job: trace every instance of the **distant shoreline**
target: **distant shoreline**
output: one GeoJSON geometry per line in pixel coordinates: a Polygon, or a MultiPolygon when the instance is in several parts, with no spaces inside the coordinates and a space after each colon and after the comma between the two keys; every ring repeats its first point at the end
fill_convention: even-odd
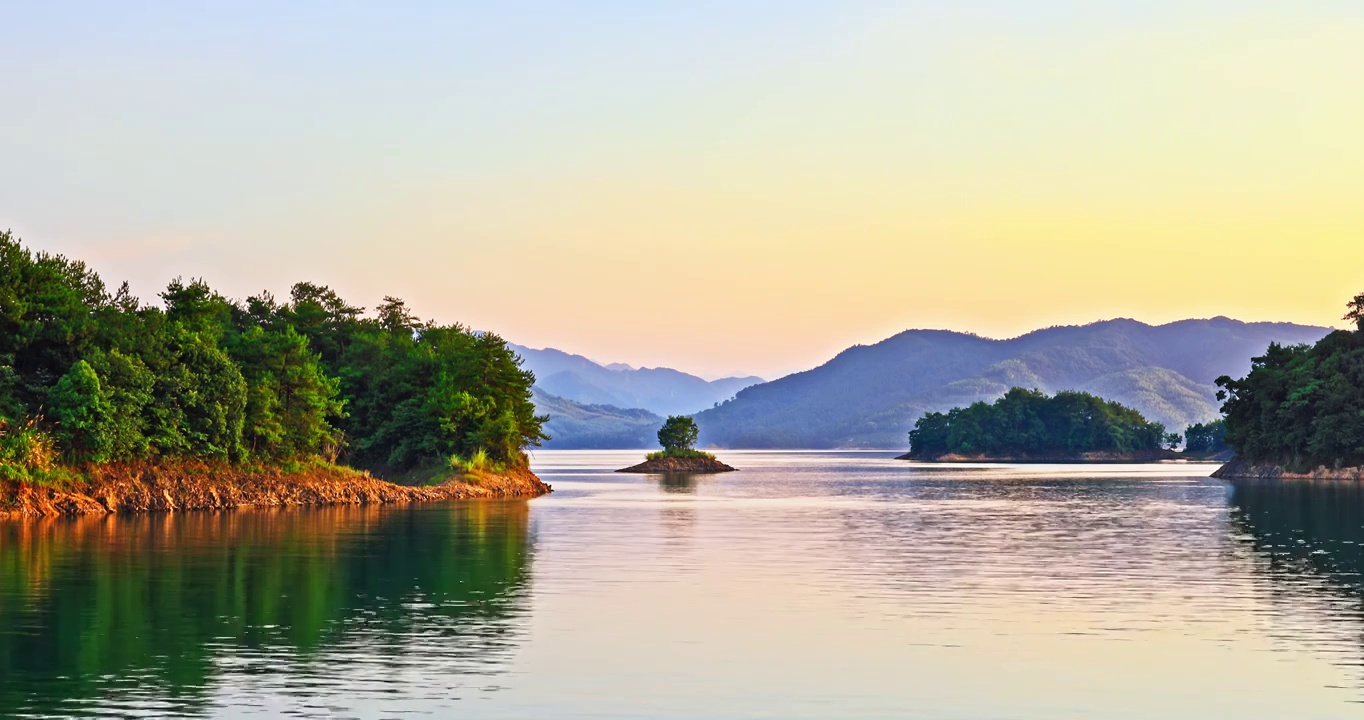
{"type": "Polygon", "coordinates": [[[974,455],[948,454],[930,458],[914,457],[907,453],[896,457],[897,460],[908,460],[921,462],[950,464],[961,463],[1007,463],[1030,464],[1112,464],[1151,463],[1171,461],[1209,462],[1211,458],[1192,458],[1176,452],[1163,450],[1134,453],[1091,452],[1074,455],[1040,456],[999,456],[982,454],[974,455]]]}

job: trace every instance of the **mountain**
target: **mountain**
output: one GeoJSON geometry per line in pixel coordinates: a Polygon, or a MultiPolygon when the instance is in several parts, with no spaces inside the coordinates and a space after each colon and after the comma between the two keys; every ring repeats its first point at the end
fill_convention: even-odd
{"type": "Polygon", "coordinates": [[[583,357],[552,348],[536,349],[515,345],[508,345],[524,359],[524,367],[536,373],[536,387],[545,394],[583,404],[612,406],[616,408],[640,408],[659,415],[692,414],[731,398],[741,389],[763,382],[761,377],[732,377],[711,381],[669,368],[635,368],[620,363],[604,366],[583,357]]]}
{"type": "Polygon", "coordinates": [[[702,445],[755,448],[905,447],[908,431],[923,413],[997,399],[1013,385],[1051,392],[1070,389],[1086,391],[1130,406],[1177,433],[1190,424],[1214,419],[1220,413],[1213,380],[1220,375],[1243,376],[1250,370],[1250,358],[1262,354],[1271,342],[1286,344],[1314,343],[1331,329],[1280,323],[1247,323],[1220,317],[1154,326],[1123,318],[1080,326],[1052,327],[1003,341],[943,330],[908,330],[871,346],[853,346],[818,368],[745,389],[732,400],[697,415],[702,445]]]}
{"type": "Polygon", "coordinates": [[[548,449],[619,449],[652,448],[658,446],[656,433],[663,423],[663,418],[643,409],[624,409],[612,406],[584,404],[545,393],[534,387],[531,394],[538,413],[550,416],[544,430],[552,437],[542,446],[548,449]]]}

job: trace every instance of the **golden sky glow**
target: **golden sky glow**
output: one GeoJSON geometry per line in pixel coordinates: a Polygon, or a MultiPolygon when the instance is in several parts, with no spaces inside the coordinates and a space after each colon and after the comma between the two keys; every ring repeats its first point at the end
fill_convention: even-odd
{"type": "Polygon", "coordinates": [[[88,258],[110,278],[128,278],[147,297],[176,274],[200,276],[237,296],[313,278],[371,305],[385,293],[407,297],[421,314],[495,330],[521,344],[558,347],[602,359],[716,374],[740,371],[773,376],[815,365],[851,343],[870,343],[909,327],[944,327],[1006,337],[1042,326],[1125,316],[1156,323],[1200,315],[1337,325],[1347,297],[1364,290],[1364,12],[1347,2],[1119,4],[1000,2],[963,12],[878,3],[818,4],[697,6],[694,12],[592,7],[535,22],[484,11],[425,8],[402,17],[282,18],[270,28],[223,32],[219,18],[169,18],[182,42],[66,28],[57,15],[27,17],[28,43],[0,54],[30,71],[0,92],[15,129],[1,137],[0,220],[35,245],[88,258]],[[357,60],[353,52],[377,42],[384,51],[357,60]]]}

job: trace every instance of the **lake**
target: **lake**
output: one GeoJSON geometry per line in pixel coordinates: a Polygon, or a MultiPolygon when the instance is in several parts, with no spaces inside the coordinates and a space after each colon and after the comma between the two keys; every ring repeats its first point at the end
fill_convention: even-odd
{"type": "Polygon", "coordinates": [[[0,716],[76,716],[613,718],[1357,718],[1364,714],[1364,492],[1355,484],[1231,483],[1208,478],[1212,465],[925,466],[866,452],[724,452],[720,457],[743,470],[727,475],[669,479],[609,472],[639,460],[640,452],[537,452],[532,465],[557,491],[536,501],[195,513],[140,517],[0,522],[0,716]]]}

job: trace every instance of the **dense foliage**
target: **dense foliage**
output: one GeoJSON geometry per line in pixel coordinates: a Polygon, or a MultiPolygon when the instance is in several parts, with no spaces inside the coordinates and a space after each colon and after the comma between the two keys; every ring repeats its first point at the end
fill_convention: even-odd
{"type": "Polygon", "coordinates": [[[496,463],[520,463],[523,449],[546,438],[530,400],[533,378],[499,336],[416,320],[401,301],[388,297],[372,316],[345,302],[330,289],[307,283],[295,284],[287,303],[264,294],[239,302],[228,300],[201,281],[174,281],[160,296],[164,307],[144,305],[124,285],[112,295],[98,276],[81,262],[29,250],[8,232],[0,233],[0,477],[42,479],[57,466],[139,459],[202,458],[236,462],[275,462],[313,455],[382,472],[397,472],[482,453],[496,463]]]}
{"type": "Polygon", "coordinates": [[[669,416],[658,432],[657,436],[665,454],[674,456],[693,450],[699,435],[699,430],[694,420],[688,416],[669,416]]]}
{"type": "Polygon", "coordinates": [[[1218,379],[1227,420],[1226,440],[1240,458],[1252,463],[1277,464],[1296,470],[1364,466],[1364,293],[1352,299],[1346,319],[1356,323],[1356,331],[1336,331],[1312,346],[1302,345],[1285,347],[1272,343],[1264,355],[1253,359],[1251,372],[1239,381],[1226,376],[1218,379]]]}
{"type": "Polygon", "coordinates": [[[1226,419],[1219,419],[1206,423],[1199,423],[1188,427],[1185,432],[1185,452],[1193,454],[1216,454],[1229,449],[1226,440],[1226,419]]]}
{"type": "Polygon", "coordinates": [[[1179,441],[1179,436],[1167,434],[1163,425],[1147,421],[1137,410],[1083,392],[1063,391],[1050,398],[1040,391],[1014,388],[992,404],[980,402],[944,413],[930,413],[919,419],[909,436],[912,458],[931,459],[947,455],[1006,457],[1071,457],[1092,452],[1132,453],[1158,451],[1179,441]]]}

